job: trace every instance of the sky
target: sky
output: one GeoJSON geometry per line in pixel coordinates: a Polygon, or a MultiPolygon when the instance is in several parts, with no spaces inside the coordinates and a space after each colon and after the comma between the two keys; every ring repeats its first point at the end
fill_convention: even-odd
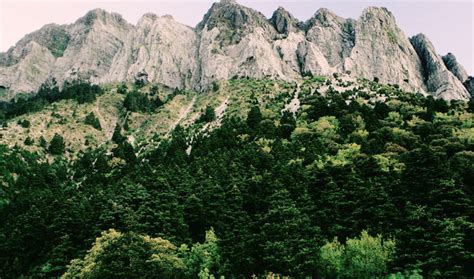
{"type": "MultiPolygon", "coordinates": [[[[358,18],[365,7],[370,6],[380,6],[387,7],[395,16],[398,24],[408,37],[421,33],[426,34],[434,44],[438,53],[443,55],[451,51],[466,69],[470,75],[474,75],[474,0],[358,0],[354,1],[340,0],[236,0],[241,4],[256,9],[269,17],[280,5],[289,11],[300,20],[307,20],[321,7],[328,8],[343,17],[358,18]]],[[[178,21],[193,27],[201,20],[214,1],[210,0],[140,0],[136,1],[128,0],[0,0],[0,52],[6,51],[27,33],[34,31],[49,23],[65,24],[73,22],[90,10],[96,8],[102,8],[110,12],[118,12],[129,22],[135,24],[143,14],[150,12],[160,15],[170,14],[178,21]]]]}

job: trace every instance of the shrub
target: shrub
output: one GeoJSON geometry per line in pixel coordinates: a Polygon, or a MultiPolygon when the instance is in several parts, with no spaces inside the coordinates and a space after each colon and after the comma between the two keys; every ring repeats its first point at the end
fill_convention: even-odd
{"type": "Polygon", "coordinates": [[[50,143],[48,150],[50,154],[55,155],[59,155],[64,153],[65,149],[65,145],[64,140],[62,136],[56,133],[53,137],[50,143]]]}
{"type": "Polygon", "coordinates": [[[360,238],[348,239],[345,245],[341,244],[336,238],[331,242],[325,244],[320,250],[320,264],[322,275],[331,278],[379,278],[387,274],[387,265],[392,259],[395,247],[395,241],[391,240],[382,240],[381,236],[372,237],[366,231],[362,231],[360,238]]]}
{"type": "Polygon", "coordinates": [[[133,232],[121,233],[112,229],[105,232],[96,239],[95,243],[89,253],[82,259],[77,259],[73,260],[63,278],[184,278],[186,267],[183,261],[178,255],[178,251],[177,247],[167,240],[158,237],[154,238],[144,235],[140,235],[133,232]]]}
{"type": "Polygon", "coordinates": [[[93,127],[98,130],[101,130],[101,127],[99,119],[97,118],[93,112],[90,112],[86,117],[84,121],[84,123],[93,127]]]}
{"type": "Polygon", "coordinates": [[[31,124],[29,120],[25,119],[21,120],[20,120],[17,122],[21,127],[26,128],[30,128],[31,124]]]}
{"type": "Polygon", "coordinates": [[[204,112],[200,117],[198,121],[198,122],[202,122],[206,123],[215,120],[216,117],[214,109],[210,106],[206,106],[206,108],[204,112]]]}
{"type": "Polygon", "coordinates": [[[34,140],[30,137],[29,136],[25,139],[24,143],[25,145],[30,146],[34,144],[34,140]]]}

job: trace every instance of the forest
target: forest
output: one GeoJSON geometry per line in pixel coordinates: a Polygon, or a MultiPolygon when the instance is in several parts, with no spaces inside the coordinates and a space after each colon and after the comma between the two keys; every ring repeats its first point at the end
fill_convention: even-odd
{"type": "MultiPolygon", "coordinates": [[[[255,98],[245,117],[228,115],[219,127],[191,139],[189,127],[177,126],[169,138],[162,138],[159,145],[141,154],[121,134],[120,127],[114,134],[115,148],[110,152],[104,148],[91,148],[72,159],[65,156],[61,135],[56,135],[50,143],[43,141],[42,146],[52,159],[46,159],[44,153],[30,152],[20,147],[0,146],[0,278],[220,278],[246,278],[279,275],[294,278],[466,278],[474,277],[474,102],[446,101],[417,94],[399,94],[384,101],[348,101],[347,95],[333,93],[306,95],[297,114],[285,111],[276,119],[265,114],[261,101],[255,98]]],[[[134,91],[125,97],[127,109],[151,113],[163,104],[159,98],[149,100],[134,91]]],[[[29,112],[21,102],[4,111],[7,118],[29,112]]],[[[211,108],[207,108],[199,123],[212,122],[216,116],[211,108]]],[[[84,97],[77,102],[86,101],[101,90],[86,86],[84,97]]],[[[100,128],[92,114],[87,121],[93,126],[100,128]]]]}

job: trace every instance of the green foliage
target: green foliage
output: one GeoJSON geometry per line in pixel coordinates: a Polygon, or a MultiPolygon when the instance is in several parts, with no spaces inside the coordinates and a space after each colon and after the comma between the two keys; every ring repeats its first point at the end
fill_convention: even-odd
{"type": "Polygon", "coordinates": [[[117,123],[114,129],[114,132],[112,136],[112,141],[118,144],[122,143],[125,139],[125,137],[121,134],[122,128],[119,123],[117,123]]]}
{"type": "Polygon", "coordinates": [[[144,87],[146,83],[146,79],[144,78],[139,78],[135,80],[134,84],[134,88],[136,89],[140,89],[144,87]]]}
{"type": "Polygon", "coordinates": [[[263,250],[264,254],[263,259],[265,264],[269,270],[281,274],[289,274],[300,277],[311,274],[316,274],[317,253],[320,242],[317,238],[319,234],[319,228],[306,225],[310,223],[310,218],[298,209],[295,202],[291,199],[290,194],[287,190],[282,190],[274,193],[270,198],[271,204],[263,219],[264,224],[262,228],[263,250]]]}
{"type": "Polygon", "coordinates": [[[260,122],[262,119],[262,115],[259,107],[257,106],[252,106],[247,116],[247,124],[251,129],[256,128],[256,127],[260,122]]]}
{"type": "Polygon", "coordinates": [[[388,37],[390,42],[394,44],[397,43],[397,37],[394,31],[393,30],[389,30],[387,31],[387,35],[388,37]]]}
{"type": "Polygon", "coordinates": [[[123,105],[128,111],[135,112],[151,112],[163,105],[163,102],[157,96],[150,100],[146,93],[140,93],[142,92],[135,90],[128,93],[125,97],[123,105]]]}
{"type": "Polygon", "coordinates": [[[185,271],[185,266],[183,260],[179,258],[177,248],[170,242],[161,238],[153,238],[141,235],[131,232],[125,233],[121,233],[112,229],[102,233],[101,237],[97,238],[93,247],[83,259],[74,259],[68,269],[62,278],[182,278],[185,271]]]}
{"type": "Polygon", "coordinates": [[[184,246],[179,250],[184,250],[185,254],[185,261],[188,268],[188,275],[193,277],[197,275],[201,279],[207,279],[212,274],[217,275],[220,267],[221,261],[221,254],[220,249],[218,243],[218,239],[213,229],[206,232],[205,241],[204,243],[197,243],[193,245],[190,251],[186,251],[188,247],[184,246]]]}
{"type": "Polygon", "coordinates": [[[126,84],[125,83],[121,83],[117,88],[117,93],[122,94],[126,94],[128,89],[126,84]]]}
{"type": "Polygon", "coordinates": [[[103,90],[97,85],[94,85],[87,83],[78,82],[68,83],[66,81],[61,92],[60,99],[71,99],[76,100],[79,104],[88,103],[95,101],[97,96],[102,94],[103,90]]]}
{"type": "Polygon", "coordinates": [[[49,144],[48,150],[50,154],[55,155],[60,155],[64,153],[65,149],[65,145],[64,140],[62,136],[56,133],[51,140],[49,144]]]}
{"type": "Polygon", "coordinates": [[[423,279],[423,276],[420,275],[420,271],[419,270],[415,270],[410,272],[406,271],[402,273],[403,272],[398,272],[395,274],[390,274],[388,278],[391,279],[423,279]]]}
{"type": "Polygon", "coordinates": [[[39,146],[43,148],[47,148],[48,143],[47,142],[43,136],[40,136],[39,141],[39,146]]]}
{"type": "Polygon", "coordinates": [[[62,90],[61,91],[57,85],[56,80],[53,79],[50,83],[42,85],[39,90],[27,98],[20,98],[11,102],[2,104],[0,112],[8,119],[28,113],[39,111],[48,105],[62,100],[69,99],[75,100],[80,104],[89,103],[95,100],[97,96],[102,94],[103,90],[97,85],[92,85],[88,83],[78,82],[78,81],[71,83],[65,82],[62,90]]]}
{"type": "Polygon", "coordinates": [[[381,236],[372,237],[364,230],[359,238],[347,239],[346,244],[342,245],[335,239],[321,247],[320,256],[320,265],[322,270],[326,277],[331,278],[379,278],[387,273],[387,269],[388,263],[392,260],[395,249],[395,242],[392,240],[382,240],[381,236]]]}
{"type": "MultiPolygon", "coordinates": [[[[115,143],[84,151],[72,158],[57,154],[53,160],[42,151],[29,152],[14,146],[0,146],[0,278],[50,277],[87,272],[86,262],[95,262],[105,274],[125,277],[148,276],[148,272],[179,263],[179,272],[185,279],[209,276],[243,277],[260,276],[273,272],[298,278],[372,277],[419,278],[460,278],[473,276],[473,213],[474,153],[472,149],[472,114],[467,103],[438,101],[415,94],[406,94],[395,87],[364,81],[387,99],[383,103],[369,94],[354,90],[342,93],[330,92],[323,96],[309,89],[311,84],[301,84],[301,107],[296,114],[281,112],[297,85],[285,83],[274,86],[269,82],[248,79],[228,81],[235,90],[220,126],[201,134],[193,132],[196,127],[177,127],[166,136],[154,138],[156,142],[136,141],[132,147],[122,135],[123,117],[118,120],[113,137],[115,143]],[[120,231],[120,237],[102,240],[110,244],[94,258],[88,251],[101,232],[109,229],[120,231]],[[166,239],[174,245],[162,262],[153,262],[154,246],[146,237],[166,239]],[[396,250],[392,253],[392,241],[363,234],[355,239],[364,230],[396,240],[396,250]],[[323,240],[335,237],[341,241],[324,244],[323,240]]],[[[39,142],[44,148],[47,142],[40,137],[39,142]]]]}
{"type": "Polygon", "coordinates": [[[284,111],[280,120],[280,129],[279,127],[281,137],[287,139],[289,139],[292,133],[296,127],[296,121],[294,116],[293,113],[289,112],[290,111],[284,111]]]}
{"type": "Polygon", "coordinates": [[[204,113],[202,114],[198,120],[198,122],[206,123],[211,122],[214,120],[215,120],[216,117],[214,109],[210,106],[206,106],[204,113]]]}
{"type": "Polygon", "coordinates": [[[52,33],[51,39],[48,43],[48,48],[55,57],[62,57],[64,52],[66,49],[68,45],[70,39],[69,35],[66,30],[59,30],[52,33]]]}
{"type": "Polygon", "coordinates": [[[90,112],[86,117],[84,121],[84,123],[93,127],[98,130],[101,130],[101,127],[99,119],[97,118],[93,112],[90,112]]]}
{"type": "Polygon", "coordinates": [[[30,128],[31,125],[29,120],[25,119],[21,120],[19,120],[18,123],[21,127],[26,128],[30,128]]]}
{"type": "Polygon", "coordinates": [[[30,146],[34,144],[34,140],[32,138],[28,136],[24,141],[24,144],[28,146],[30,146]]]}
{"type": "Polygon", "coordinates": [[[220,87],[219,82],[215,81],[213,81],[212,86],[212,90],[215,92],[219,91],[220,87]]]}
{"type": "Polygon", "coordinates": [[[323,276],[330,278],[334,278],[343,277],[346,271],[345,270],[346,266],[345,261],[345,246],[343,245],[335,238],[332,242],[327,243],[321,247],[320,252],[320,260],[319,264],[321,268],[321,272],[323,276]]]}

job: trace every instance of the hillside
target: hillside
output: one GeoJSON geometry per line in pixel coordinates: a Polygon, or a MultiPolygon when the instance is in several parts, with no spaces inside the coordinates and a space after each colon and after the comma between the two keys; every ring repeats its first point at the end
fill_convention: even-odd
{"type": "MultiPolygon", "coordinates": [[[[7,278],[24,276],[73,278],[78,276],[136,278],[153,277],[161,273],[163,278],[195,278],[209,274],[231,276],[267,275],[272,272],[294,277],[377,276],[399,273],[397,278],[422,275],[431,278],[459,277],[472,275],[473,182],[473,102],[447,101],[403,91],[399,87],[343,75],[307,78],[294,83],[273,80],[237,79],[216,83],[209,92],[178,91],[152,84],[111,84],[100,89],[79,84],[62,91],[73,99],[59,99],[32,111],[42,101],[35,99],[36,106],[26,106],[27,112],[12,106],[7,110],[0,148],[0,174],[2,181],[0,204],[0,276],[7,278]],[[91,111],[98,120],[100,130],[92,117],[84,124],[91,111]],[[360,254],[374,262],[357,262],[360,254]],[[33,140],[28,144],[24,143],[27,135],[33,140]]],[[[49,96],[59,90],[52,88],[36,96],[49,96]]]]}
{"type": "Polygon", "coordinates": [[[194,29],[177,22],[171,16],[143,15],[134,26],[119,15],[96,8],[69,25],[49,24],[25,37],[0,56],[0,278],[162,278],[166,279],[261,278],[378,278],[401,279],[438,278],[474,278],[474,92],[474,81],[451,53],[441,56],[423,33],[409,39],[398,26],[392,13],[383,7],[367,7],[357,19],[343,18],[322,7],[307,21],[302,21],[280,6],[268,19],[261,13],[231,0],[214,3],[194,29]]]}
{"type": "MultiPolygon", "coordinates": [[[[55,134],[60,134],[64,139],[67,154],[71,156],[87,149],[105,146],[109,149],[113,147],[113,134],[117,127],[126,140],[141,152],[156,145],[161,140],[167,138],[177,125],[189,128],[191,135],[202,134],[217,127],[223,118],[244,117],[249,110],[252,102],[259,101],[263,114],[276,120],[284,110],[292,111],[295,115],[300,112],[301,101],[316,94],[325,95],[332,92],[340,94],[348,101],[355,100],[359,102],[366,98],[372,101],[384,101],[391,95],[413,94],[402,91],[398,85],[384,85],[377,82],[354,78],[346,74],[335,76],[307,78],[293,82],[277,81],[270,79],[263,80],[249,79],[234,79],[215,83],[212,89],[205,92],[182,90],[174,90],[158,84],[110,84],[102,87],[102,93],[92,100],[83,103],[73,99],[58,100],[47,104],[39,111],[14,112],[15,107],[35,108],[41,100],[11,103],[16,105],[6,111],[7,116],[0,132],[0,143],[10,147],[17,146],[44,154],[45,150],[39,146],[42,138],[49,142],[55,134]],[[158,98],[162,103],[158,108],[142,110],[126,108],[125,96],[139,93],[148,98],[145,102],[158,98]],[[202,123],[199,119],[208,107],[219,117],[211,123],[202,123]],[[88,124],[85,118],[91,113],[99,122],[99,127],[88,124]],[[118,93],[123,88],[124,92],[118,93]],[[26,127],[22,122],[27,122],[26,127]]],[[[46,89],[46,97],[49,93],[59,89],[46,89]]]]}

